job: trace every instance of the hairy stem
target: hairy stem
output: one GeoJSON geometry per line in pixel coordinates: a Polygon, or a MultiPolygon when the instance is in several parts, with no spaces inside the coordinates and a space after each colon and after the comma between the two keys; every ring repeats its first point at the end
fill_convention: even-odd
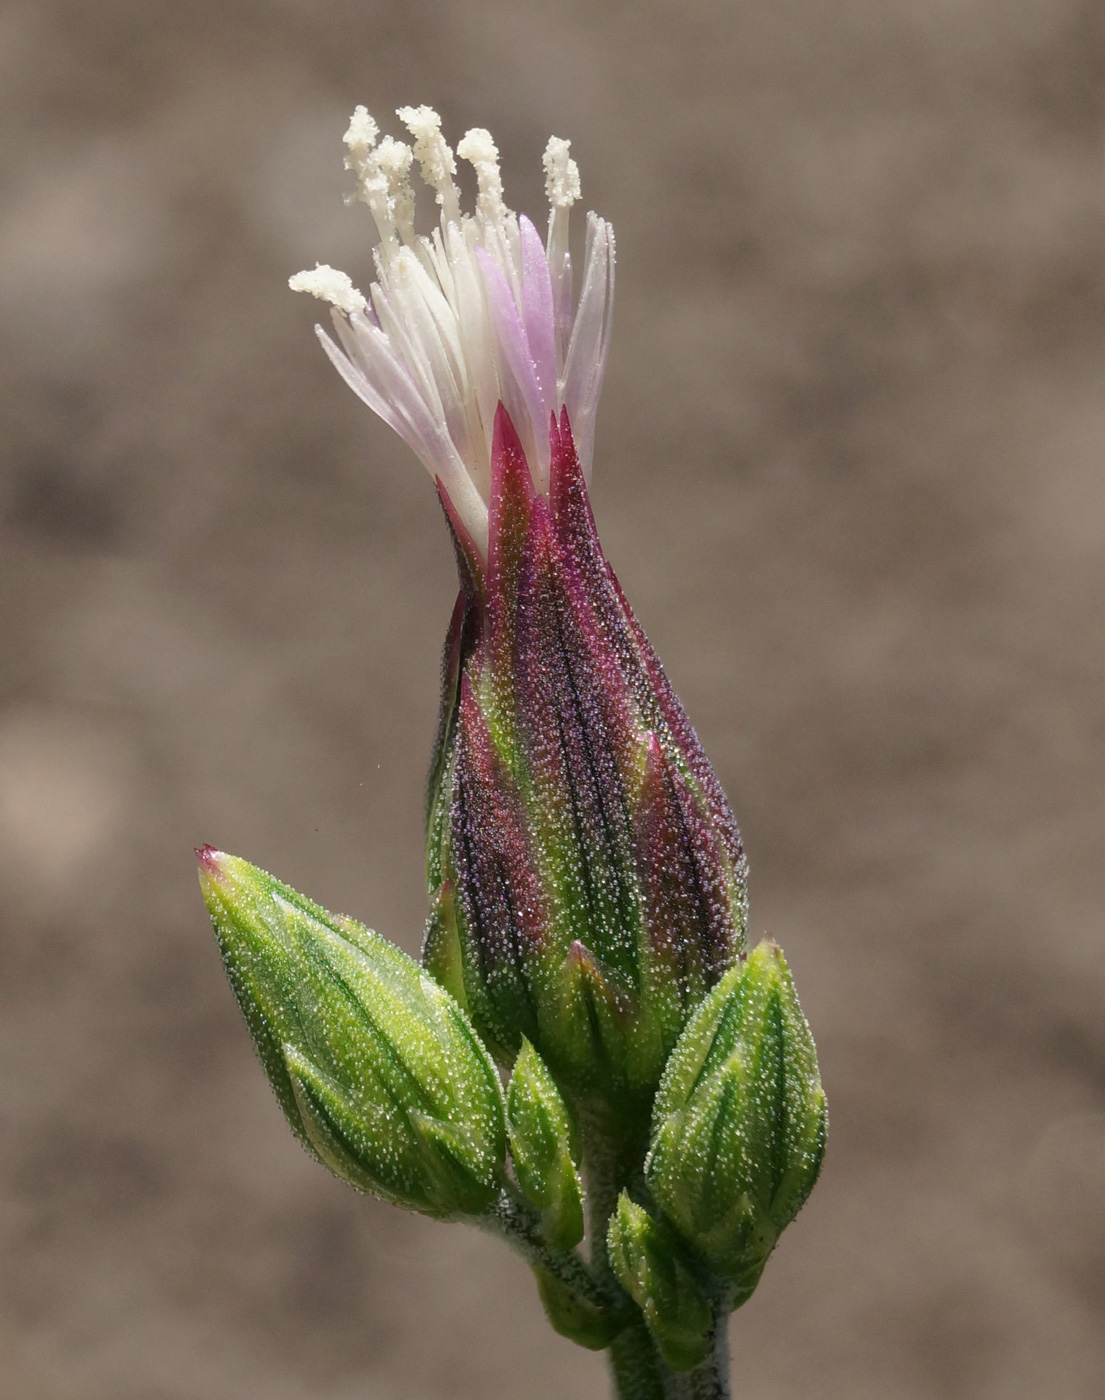
{"type": "MultiPolygon", "coordinates": [[[[590,1119],[581,1113],[584,1149],[583,1166],[586,1182],[587,1231],[592,1273],[605,1287],[621,1292],[610,1266],[607,1242],[607,1228],[620,1192],[639,1173],[644,1151],[619,1151],[616,1137],[605,1124],[590,1119]]],[[[610,1345],[609,1353],[616,1400],[664,1400],[663,1367],[642,1316],[634,1308],[635,1318],[610,1345]]]]}
{"type": "Polygon", "coordinates": [[[608,1281],[598,1278],[575,1252],[554,1249],[543,1238],[537,1212],[509,1188],[503,1191],[487,1213],[475,1222],[482,1228],[504,1240],[531,1265],[542,1268],[587,1301],[598,1306],[607,1306],[617,1298],[617,1291],[608,1281]]]}
{"type": "MultiPolygon", "coordinates": [[[[717,1299],[712,1323],[710,1356],[690,1371],[675,1371],[662,1359],[640,1312],[630,1304],[635,1319],[620,1333],[609,1349],[615,1400],[730,1400],[728,1334],[729,1296],[717,1299]]],[[[640,1197],[645,1188],[641,1178],[644,1153],[644,1131],[640,1140],[612,1131],[609,1124],[580,1112],[583,1141],[583,1166],[587,1190],[587,1228],[592,1276],[608,1295],[621,1292],[610,1266],[607,1243],[607,1227],[623,1188],[640,1197]]]]}
{"type": "Polygon", "coordinates": [[[665,1400],[730,1400],[728,1329],[729,1304],[727,1299],[716,1305],[711,1331],[711,1353],[701,1364],[688,1371],[667,1371],[664,1390],[665,1400]]]}
{"type": "Polygon", "coordinates": [[[486,1214],[474,1222],[510,1245],[530,1265],[543,1269],[587,1302],[604,1309],[631,1310],[632,1319],[608,1347],[615,1400],[730,1400],[727,1326],[730,1306],[728,1297],[718,1301],[713,1317],[711,1355],[690,1371],[675,1371],[664,1362],[640,1313],[623,1292],[610,1267],[606,1232],[621,1189],[639,1190],[642,1150],[609,1131],[608,1125],[582,1117],[589,1265],[574,1251],[553,1249],[542,1236],[539,1214],[509,1184],[486,1214]]]}

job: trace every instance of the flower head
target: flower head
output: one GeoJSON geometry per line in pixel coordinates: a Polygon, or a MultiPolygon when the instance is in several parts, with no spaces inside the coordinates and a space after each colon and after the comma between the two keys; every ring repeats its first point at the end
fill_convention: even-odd
{"type": "Polygon", "coordinates": [[[326,267],[292,278],[292,286],[330,300],[341,348],[323,335],[326,350],[353,389],[413,447],[435,479],[455,539],[462,589],[447,642],[441,723],[430,785],[427,862],[431,910],[423,963],[453,993],[499,1061],[509,1064],[527,1039],[575,1104],[588,1103],[642,1133],[664,1064],[692,1010],[744,952],[745,858],[735,820],[697,738],[602,553],[586,493],[593,427],[610,332],[614,247],[610,225],[590,214],[581,293],[573,309],[567,219],[581,187],[566,141],[551,139],[544,156],[551,212],[547,240],[505,205],[497,150],[488,131],[469,130],[456,150],[476,170],[476,212],[461,212],[454,155],[431,108],[400,108],[414,146],[383,138],[364,108],[357,108],[346,136],[347,163],[378,226],[377,279],[364,297],[345,275],[326,267]],[[440,226],[419,236],[410,173],[416,162],[440,207],[440,226]]]}
{"type": "Polygon", "coordinates": [[[462,213],[455,154],[443,138],[437,113],[425,106],[398,111],[414,146],[384,136],[364,107],[357,107],[345,136],[346,164],[357,180],[356,198],[367,204],[380,234],[375,256],[377,278],[364,296],[345,274],[323,265],[290,278],[290,285],[331,303],[339,345],[319,328],[322,345],[350,387],[407,442],[439,484],[479,555],[486,555],[495,410],[503,403],[523,445],[537,491],[547,491],[550,465],[549,425],[566,409],[585,474],[589,471],[595,416],[609,344],[614,282],[614,238],[609,223],[589,213],[580,296],[574,308],[568,233],[570,209],[580,195],[579,174],[567,141],[552,137],[543,156],[550,213],[545,242],[529,218],[515,214],[504,202],[497,147],[486,129],[469,130],[455,152],[473,166],[478,188],[475,212],[462,213]],[[416,199],[410,175],[416,162],[440,209],[439,225],[428,235],[416,233],[416,199]]]}

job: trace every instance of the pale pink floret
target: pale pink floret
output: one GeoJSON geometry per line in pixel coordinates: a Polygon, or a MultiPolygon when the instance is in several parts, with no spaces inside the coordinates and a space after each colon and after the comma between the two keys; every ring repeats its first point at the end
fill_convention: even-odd
{"type": "Polygon", "coordinates": [[[518,430],[538,491],[549,489],[549,420],[566,408],[583,468],[589,477],[596,413],[610,338],[614,281],[614,240],[611,225],[591,212],[588,216],[581,292],[573,310],[568,214],[579,193],[579,176],[565,141],[551,138],[544,159],[551,218],[545,243],[528,217],[515,215],[503,202],[497,150],[488,132],[475,128],[458,144],[457,153],[475,168],[479,191],[475,213],[461,212],[454,154],[442,137],[437,113],[425,107],[399,109],[414,140],[413,148],[379,134],[365,108],[357,108],[346,135],[347,165],[357,177],[359,198],[370,207],[381,238],[375,249],[377,279],[364,297],[346,275],[324,265],[291,278],[290,285],[331,303],[339,344],[318,327],[324,349],[351,388],[408,443],[446,492],[477,547],[486,553],[490,456],[496,406],[502,401],[518,430]],[[408,176],[414,160],[440,205],[440,223],[429,236],[414,233],[414,193],[408,176]]]}

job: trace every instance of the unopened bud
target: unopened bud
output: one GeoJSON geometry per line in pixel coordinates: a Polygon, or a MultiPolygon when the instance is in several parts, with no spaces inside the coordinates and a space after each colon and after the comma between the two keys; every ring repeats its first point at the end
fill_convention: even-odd
{"type": "Polygon", "coordinates": [[[710,1350],[711,1309],[705,1293],[680,1254],[680,1247],[672,1232],[622,1192],[608,1226],[608,1246],[611,1265],[620,1283],[640,1308],[666,1363],[677,1370],[688,1369],[700,1363],[710,1350]]]}
{"type": "Polygon", "coordinates": [[[506,1138],[502,1090],[491,1059],[453,998],[398,948],[350,919],[334,916],[247,862],[206,847],[199,852],[201,884],[231,984],[275,1094],[295,1134],[312,1154],[351,1185],[396,1204],[440,1218],[482,1214],[502,1187],[506,1138]]]}
{"type": "Polygon", "coordinates": [[[580,1150],[578,1130],[552,1076],[529,1041],[524,1041],[514,1066],[507,1093],[508,1132],[512,1159],[522,1192],[542,1213],[543,1232],[548,1243],[558,1249],[572,1249],[584,1237],[582,1186],[577,1168],[580,1150]]]}
{"type": "Polygon", "coordinates": [[[655,1201],[697,1256],[732,1286],[735,1306],[748,1298],[779,1235],[803,1205],[820,1173],[828,1121],[814,1044],[780,948],[765,941],[722,980],[689,1021],[669,1061],[655,1101],[651,1150],[646,1161],[646,1176],[655,1201]]]}

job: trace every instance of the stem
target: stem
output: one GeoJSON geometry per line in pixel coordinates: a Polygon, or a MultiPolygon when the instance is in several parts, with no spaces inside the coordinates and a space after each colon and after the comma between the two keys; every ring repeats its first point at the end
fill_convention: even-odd
{"type": "Polygon", "coordinates": [[[539,1215],[528,1204],[509,1189],[504,1189],[486,1214],[474,1222],[505,1241],[530,1264],[541,1267],[586,1300],[603,1308],[617,1300],[616,1290],[603,1280],[599,1280],[575,1252],[554,1249],[542,1238],[539,1215]]]}
{"type": "Polygon", "coordinates": [[[663,1374],[667,1370],[660,1358],[643,1319],[638,1319],[626,1327],[610,1346],[610,1361],[614,1384],[616,1400],[665,1400],[666,1393],[663,1374]]]}
{"type": "Polygon", "coordinates": [[[698,1366],[689,1371],[677,1372],[668,1370],[665,1385],[665,1400],[730,1400],[728,1328],[729,1304],[726,1298],[716,1305],[712,1327],[712,1353],[698,1366]]]}
{"type": "MultiPolygon", "coordinates": [[[[603,1124],[581,1113],[586,1183],[587,1230],[592,1273],[607,1289],[620,1290],[609,1263],[607,1240],[608,1222],[615,1209],[619,1193],[639,1171],[643,1153],[619,1153],[614,1134],[603,1124]]],[[[610,1363],[617,1400],[664,1400],[663,1365],[642,1317],[638,1314],[609,1347],[610,1363]]]]}
{"type": "Polygon", "coordinates": [[[634,1316],[608,1347],[615,1400],[730,1400],[727,1323],[730,1308],[728,1296],[718,1301],[714,1312],[711,1353],[703,1363],[689,1371],[675,1371],[664,1362],[638,1309],[625,1296],[610,1267],[607,1242],[608,1221],[615,1210],[619,1193],[639,1178],[641,1153],[609,1131],[604,1123],[582,1116],[590,1267],[572,1250],[555,1250],[543,1239],[539,1214],[509,1184],[485,1215],[472,1221],[505,1241],[531,1265],[541,1267],[583,1299],[599,1308],[631,1308],[634,1316]]]}
{"type": "MultiPolygon", "coordinates": [[[[634,1306],[635,1318],[609,1346],[615,1400],[730,1400],[728,1330],[730,1300],[727,1294],[716,1301],[711,1329],[711,1353],[704,1362],[689,1371],[675,1371],[662,1359],[642,1316],[634,1306]]],[[[641,1165],[644,1155],[643,1145],[616,1134],[603,1121],[580,1112],[586,1183],[587,1228],[592,1276],[599,1285],[612,1292],[620,1290],[609,1263],[606,1231],[622,1188],[641,1186],[641,1165]]]]}

